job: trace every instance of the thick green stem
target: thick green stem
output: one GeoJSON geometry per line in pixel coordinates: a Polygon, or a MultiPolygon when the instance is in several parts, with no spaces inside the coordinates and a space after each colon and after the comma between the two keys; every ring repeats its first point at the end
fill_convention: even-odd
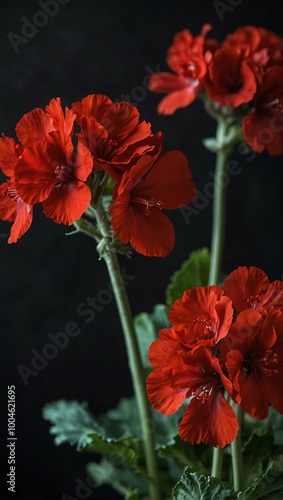
{"type": "MultiPolygon", "coordinates": [[[[209,285],[218,285],[220,280],[225,230],[225,193],[226,195],[224,180],[225,169],[231,150],[225,143],[225,138],[227,131],[227,125],[224,118],[218,118],[218,124],[216,138],[219,148],[216,154],[216,164],[214,182],[213,218],[212,225],[211,258],[209,277],[209,285]]],[[[221,478],[221,474],[223,457],[223,449],[219,447],[213,449],[212,471],[211,476],[221,478]]]]}
{"type": "Polygon", "coordinates": [[[154,434],[152,430],[152,417],[145,387],[145,376],[138,343],[134,327],[132,314],[120,269],[116,253],[111,246],[111,229],[105,209],[101,205],[95,207],[95,211],[99,229],[104,238],[99,246],[104,245],[101,250],[101,255],[104,259],[108,269],[113,291],[116,301],[125,340],[128,356],[130,370],[139,414],[144,447],[146,464],[149,487],[150,500],[160,500],[161,496],[160,489],[157,458],[155,453],[154,438],[154,434]]]}
{"type": "Polygon", "coordinates": [[[233,407],[239,422],[239,430],[236,438],[231,444],[232,459],[233,479],[233,483],[235,491],[242,491],[244,488],[244,483],[243,460],[242,454],[241,435],[241,425],[242,421],[243,413],[241,409],[238,405],[234,404],[233,403],[233,407]]]}
{"type": "Polygon", "coordinates": [[[217,448],[213,448],[213,456],[212,463],[211,476],[214,477],[221,479],[222,466],[223,458],[223,449],[218,447],[217,448]]]}

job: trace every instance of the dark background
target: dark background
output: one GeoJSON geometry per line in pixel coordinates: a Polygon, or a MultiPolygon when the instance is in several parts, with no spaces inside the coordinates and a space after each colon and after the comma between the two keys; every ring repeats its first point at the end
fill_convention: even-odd
{"type": "MultiPolygon", "coordinates": [[[[65,237],[66,228],[44,217],[38,207],[32,228],[15,246],[0,242],[1,317],[1,387],[3,423],[1,427],[1,498],[44,499],[59,499],[64,492],[75,497],[76,478],[86,479],[85,465],[93,457],[78,453],[67,445],[55,448],[48,423],[42,420],[41,410],[44,403],[62,398],[88,401],[92,411],[97,414],[115,406],[121,397],[132,393],[123,339],[114,303],[109,304],[88,326],[76,313],[77,306],[89,296],[94,296],[109,283],[104,263],[98,259],[93,241],[83,236],[65,237]],[[47,334],[60,332],[68,321],[77,321],[83,330],[37,377],[30,376],[27,388],[16,370],[19,363],[31,367],[31,349],[41,350],[48,340],[47,334]],[[8,384],[16,384],[16,426],[17,440],[16,494],[7,495],[6,398],[8,384]]],[[[26,44],[19,45],[19,54],[15,53],[7,37],[9,31],[21,35],[24,15],[30,20],[41,8],[36,1],[1,2],[0,113],[0,132],[13,137],[15,125],[24,113],[36,107],[44,107],[52,97],[61,96],[64,107],[91,93],[103,93],[116,100],[128,93],[137,104],[142,118],[152,122],[153,131],[163,130],[166,150],[179,149],[188,156],[193,176],[200,192],[211,179],[208,174],[214,169],[214,157],[202,147],[202,138],[214,135],[214,123],[205,113],[199,101],[169,117],[157,116],[156,108],[161,96],[135,88],[142,85],[148,72],[147,68],[166,70],[165,55],[175,33],[187,27],[197,35],[203,23],[210,22],[214,28],[210,35],[221,40],[236,28],[249,24],[264,26],[283,36],[279,2],[268,0],[255,2],[244,0],[220,20],[212,1],[205,0],[191,1],[102,1],[71,0],[59,8],[59,12],[26,44]]],[[[224,270],[228,273],[239,265],[255,265],[263,268],[272,279],[282,279],[283,268],[282,207],[283,164],[282,157],[270,158],[267,154],[259,155],[249,163],[244,155],[234,154],[243,171],[229,183],[227,202],[227,232],[224,263],[224,270]]],[[[171,255],[163,259],[147,258],[134,254],[132,260],[121,259],[127,273],[136,277],[127,285],[133,312],[151,311],[154,304],[164,301],[164,290],[171,274],[193,250],[210,244],[212,202],[196,216],[192,216],[188,225],[178,211],[172,215],[176,230],[176,245],[171,255]]],[[[106,488],[94,490],[91,498],[116,498],[116,494],[106,488]]],[[[0,232],[7,233],[9,225],[1,221],[0,232]]]]}

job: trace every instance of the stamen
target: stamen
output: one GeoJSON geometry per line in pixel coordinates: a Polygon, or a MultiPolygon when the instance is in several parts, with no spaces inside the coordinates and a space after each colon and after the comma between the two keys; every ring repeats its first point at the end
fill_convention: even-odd
{"type": "Polygon", "coordinates": [[[242,298],[242,302],[246,302],[250,308],[256,309],[260,301],[260,297],[258,294],[254,296],[252,295],[248,298],[242,298]]]}
{"type": "Polygon", "coordinates": [[[65,166],[61,165],[57,165],[54,170],[55,175],[58,180],[58,185],[60,185],[62,183],[69,183],[72,178],[73,180],[72,169],[73,168],[65,166]]]}
{"type": "Polygon", "coordinates": [[[204,326],[209,330],[211,330],[211,325],[208,323],[211,323],[211,320],[206,320],[202,318],[199,317],[195,319],[194,318],[193,323],[200,323],[204,326]]]}
{"type": "Polygon", "coordinates": [[[278,354],[273,352],[271,349],[267,349],[264,355],[255,359],[251,359],[247,360],[244,364],[244,368],[246,371],[247,376],[253,371],[255,377],[257,377],[257,371],[266,376],[270,377],[274,374],[278,374],[277,364],[278,366],[278,354]]]}
{"type": "Polygon", "coordinates": [[[148,216],[152,214],[154,210],[158,210],[161,211],[163,206],[163,202],[159,200],[157,202],[153,197],[149,199],[145,199],[137,197],[136,198],[135,196],[131,198],[131,202],[142,206],[143,209],[146,216],[148,216]]]}
{"type": "Polygon", "coordinates": [[[275,98],[274,100],[269,103],[261,106],[264,108],[271,108],[273,110],[277,110],[281,113],[283,113],[283,104],[281,103],[279,98],[275,98]]]}
{"type": "Polygon", "coordinates": [[[18,201],[19,197],[19,196],[15,188],[6,188],[3,194],[10,197],[15,204],[18,201]]]}
{"type": "Polygon", "coordinates": [[[192,391],[192,396],[199,400],[200,401],[204,404],[212,398],[213,394],[213,390],[216,383],[216,374],[210,376],[208,382],[193,392],[192,391]]]}

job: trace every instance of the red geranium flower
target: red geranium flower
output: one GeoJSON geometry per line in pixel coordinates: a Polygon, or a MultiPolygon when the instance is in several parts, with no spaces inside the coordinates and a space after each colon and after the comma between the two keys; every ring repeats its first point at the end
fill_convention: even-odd
{"type": "Polygon", "coordinates": [[[0,185],[0,219],[14,222],[11,228],[10,235],[8,239],[8,243],[16,243],[19,238],[28,230],[31,225],[33,216],[33,206],[25,203],[19,196],[15,188],[14,180],[10,180],[0,185]]]}
{"type": "Polygon", "coordinates": [[[231,299],[233,303],[233,306],[238,313],[249,308],[256,309],[265,315],[277,309],[283,309],[283,281],[277,280],[272,283],[271,284],[266,274],[260,269],[253,266],[249,268],[245,267],[240,267],[231,273],[228,278],[224,281],[224,288],[226,293],[231,299]]]}
{"type": "Polygon", "coordinates": [[[251,148],[258,153],[262,153],[266,147],[270,155],[279,155],[283,153],[283,66],[273,66],[267,70],[263,77],[253,101],[253,108],[252,113],[247,116],[243,119],[243,128],[244,138],[251,148]]]}
{"type": "Polygon", "coordinates": [[[3,183],[0,187],[0,218],[3,220],[12,221],[13,223],[8,240],[8,243],[16,243],[19,238],[28,230],[32,222],[33,212],[32,206],[25,203],[19,196],[16,190],[13,176],[16,163],[23,150],[22,146],[16,143],[14,139],[4,136],[0,140],[0,165],[3,172],[6,176],[10,178],[7,182],[3,183]]]}
{"type": "MultiPolygon", "coordinates": [[[[196,287],[184,292],[183,297],[175,301],[170,310],[169,315],[169,320],[174,327],[170,333],[169,336],[174,332],[178,338],[182,339],[183,344],[191,348],[198,345],[215,346],[221,339],[227,335],[231,324],[233,315],[232,302],[228,297],[224,296],[224,290],[217,286],[209,286],[207,287],[196,287]]],[[[164,328],[162,337],[164,338],[169,332],[164,328]]]]}
{"type": "MultiPolygon", "coordinates": [[[[232,391],[232,384],[223,373],[218,359],[214,357],[209,349],[202,346],[193,352],[185,353],[171,352],[167,357],[163,357],[163,364],[161,365],[159,355],[158,367],[147,377],[147,386],[148,398],[155,409],[166,415],[174,414],[180,407],[186,398],[192,397],[179,426],[180,437],[191,444],[207,443],[213,446],[223,447],[235,440],[238,430],[238,424],[236,416],[233,410],[226,400],[223,394],[224,388],[230,395],[232,391]]],[[[156,341],[150,346],[151,360],[154,357],[151,352],[156,341]]]]}
{"type": "Polygon", "coordinates": [[[107,96],[97,94],[93,94],[86,97],[72,105],[72,110],[77,114],[77,121],[81,128],[80,132],[78,136],[82,143],[88,148],[92,155],[94,160],[93,166],[94,170],[105,169],[108,174],[119,183],[123,174],[127,170],[142,156],[146,154],[154,158],[158,156],[162,149],[162,141],[163,137],[161,131],[153,136],[150,123],[139,122],[140,116],[138,110],[133,106],[126,102],[113,103],[107,96]]]}
{"type": "Polygon", "coordinates": [[[279,36],[273,32],[264,28],[260,27],[258,30],[260,34],[260,43],[257,50],[266,50],[268,54],[268,66],[274,64],[282,63],[283,43],[283,39],[279,36]]]}
{"type": "Polygon", "coordinates": [[[233,33],[227,36],[227,37],[223,44],[223,47],[233,47],[240,52],[245,59],[256,66],[265,67],[279,62],[282,58],[283,39],[271,31],[264,28],[259,28],[252,26],[247,26],[238,29],[233,33]]]}
{"type": "Polygon", "coordinates": [[[73,146],[70,135],[60,131],[55,131],[48,134],[45,141],[36,142],[26,147],[18,161],[15,169],[16,187],[18,193],[27,204],[33,204],[43,201],[44,213],[58,223],[71,224],[80,217],[89,206],[91,198],[90,190],[84,182],[92,170],[92,157],[86,147],[79,142],[76,155],[73,154],[73,146]]]}
{"type": "Polygon", "coordinates": [[[173,114],[177,109],[188,106],[195,100],[197,94],[201,87],[207,71],[207,66],[212,57],[212,52],[215,48],[216,42],[213,40],[205,42],[205,37],[207,33],[211,28],[210,24],[205,24],[199,36],[193,37],[189,30],[185,30],[175,35],[172,46],[169,48],[166,61],[168,65],[176,74],[163,72],[152,75],[149,81],[149,89],[154,92],[170,94],[159,103],[158,112],[161,114],[173,114]]]}
{"type": "Polygon", "coordinates": [[[166,154],[155,162],[153,158],[146,156],[141,158],[129,171],[124,173],[120,184],[114,193],[115,200],[110,210],[112,217],[112,226],[118,238],[124,243],[130,243],[136,251],[148,256],[166,256],[172,249],[175,242],[174,228],[171,222],[160,210],[164,209],[176,209],[186,205],[193,200],[195,192],[195,184],[191,179],[191,175],[185,155],[178,151],[173,151],[166,154]]]}
{"type": "Polygon", "coordinates": [[[205,88],[210,98],[222,105],[236,107],[240,105],[251,101],[257,89],[257,84],[255,75],[248,63],[243,58],[242,54],[236,49],[232,47],[228,47],[217,50],[209,67],[208,73],[208,77],[205,83],[205,88]]]}
{"type": "Polygon", "coordinates": [[[30,112],[26,113],[16,125],[16,133],[21,143],[26,146],[34,142],[45,140],[47,134],[54,131],[61,131],[69,135],[73,135],[75,115],[69,108],[65,107],[65,114],[63,111],[60,98],[53,98],[44,110],[40,108],[36,108],[30,112]]]}
{"type": "Polygon", "coordinates": [[[72,111],[66,108],[64,113],[61,106],[61,100],[59,98],[51,100],[44,110],[37,108],[28,113],[23,116],[16,126],[16,132],[21,144],[16,143],[14,139],[3,136],[0,140],[0,165],[3,172],[11,179],[6,183],[2,184],[0,192],[0,216],[3,220],[14,221],[8,243],[16,242],[29,228],[31,224],[33,214],[32,203],[23,201],[17,190],[15,183],[14,175],[15,167],[24,150],[23,146],[27,146],[38,141],[44,141],[49,133],[60,129],[69,135],[73,133],[73,126],[75,115],[72,111]]]}
{"type": "Polygon", "coordinates": [[[260,420],[267,418],[268,414],[268,406],[270,402],[279,413],[283,413],[282,385],[283,381],[283,314],[279,311],[264,318],[258,311],[247,310],[240,313],[236,321],[232,326],[228,335],[222,342],[220,349],[236,392],[235,400],[243,410],[260,420]]]}

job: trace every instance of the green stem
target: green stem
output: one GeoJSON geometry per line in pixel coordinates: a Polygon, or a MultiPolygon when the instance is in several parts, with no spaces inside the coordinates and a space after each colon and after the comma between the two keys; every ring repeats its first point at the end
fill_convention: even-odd
{"type": "Polygon", "coordinates": [[[244,488],[244,483],[243,460],[242,454],[241,435],[241,428],[243,413],[241,409],[238,405],[234,404],[233,403],[233,407],[239,422],[239,430],[236,438],[231,444],[232,459],[233,479],[233,483],[235,491],[242,491],[244,488]]]}
{"type": "Polygon", "coordinates": [[[95,207],[95,211],[99,229],[104,239],[98,247],[102,244],[104,245],[101,251],[101,255],[105,260],[108,270],[116,302],[124,335],[128,356],[130,370],[140,418],[141,429],[142,433],[149,486],[149,494],[151,500],[159,500],[161,497],[160,489],[157,458],[155,453],[154,436],[151,425],[152,419],[150,408],[145,387],[145,375],[137,339],[134,327],[132,314],[120,269],[116,253],[111,246],[111,227],[104,209],[101,204],[95,207]]]}
{"type": "Polygon", "coordinates": [[[214,477],[221,479],[222,466],[223,460],[223,449],[218,447],[217,448],[213,448],[212,468],[211,472],[211,476],[214,477]]]}
{"type": "Polygon", "coordinates": [[[93,224],[85,219],[81,218],[74,222],[73,223],[74,228],[75,226],[75,231],[71,232],[72,233],[67,233],[67,235],[71,235],[77,233],[82,233],[87,235],[93,238],[98,242],[102,240],[102,235],[95,228],[93,224]]]}
{"type": "Polygon", "coordinates": [[[225,119],[218,119],[218,124],[216,136],[216,139],[220,146],[223,144],[216,153],[216,163],[214,183],[213,217],[212,226],[211,257],[209,280],[209,285],[218,285],[220,280],[225,228],[225,199],[226,191],[224,185],[224,176],[226,164],[231,152],[231,147],[225,146],[224,142],[227,131],[227,124],[225,119]]]}
{"type": "MultiPolygon", "coordinates": [[[[224,118],[218,117],[218,123],[216,135],[216,140],[219,145],[219,148],[216,154],[216,163],[214,183],[213,217],[212,226],[211,259],[209,277],[209,285],[218,285],[220,280],[225,230],[225,195],[226,193],[223,180],[223,175],[225,171],[226,164],[232,149],[224,145],[224,142],[227,131],[227,124],[224,118]]],[[[223,449],[219,447],[213,449],[212,471],[211,474],[214,477],[221,478],[221,474],[223,457],[223,449]]]]}

